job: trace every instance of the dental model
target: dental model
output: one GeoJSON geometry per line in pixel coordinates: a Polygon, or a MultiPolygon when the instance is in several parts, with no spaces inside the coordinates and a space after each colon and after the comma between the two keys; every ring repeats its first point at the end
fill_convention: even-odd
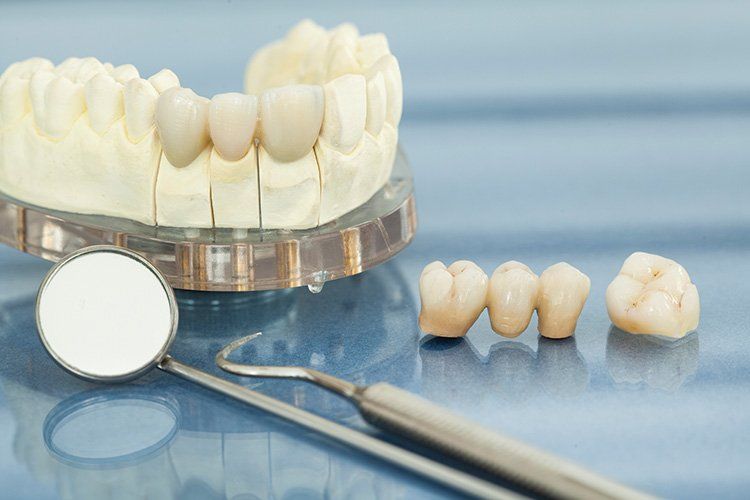
{"type": "Polygon", "coordinates": [[[670,259],[656,255],[636,251],[626,259],[619,273],[609,285],[606,292],[606,303],[609,316],[613,324],[625,332],[636,334],[651,334],[674,338],[681,338],[698,327],[700,312],[700,303],[697,288],[691,281],[687,271],[678,263],[670,259]]]}
{"type": "Polygon", "coordinates": [[[460,337],[465,335],[485,308],[488,280],[487,275],[473,262],[463,260],[454,262],[447,268],[442,262],[436,261],[426,266],[421,274],[419,284],[421,307],[419,322],[420,327],[424,332],[443,337],[460,337]]]}
{"type": "Polygon", "coordinates": [[[537,299],[539,287],[539,278],[524,264],[514,261],[509,261],[499,266],[494,272],[490,280],[487,295],[487,307],[493,330],[504,337],[515,338],[527,329],[537,304],[537,299]]]}
{"type": "Polygon", "coordinates": [[[365,203],[388,181],[395,158],[403,98],[399,65],[382,33],[360,36],[355,26],[346,23],[328,31],[310,21],[301,21],[283,39],[260,49],[250,61],[245,76],[245,93],[218,94],[209,100],[182,86],[175,73],[165,69],[145,80],[133,65],[112,66],[92,58],[69,58],[56,67],[46,59],[35,58],[11,65],[0,77],[0,191],[22,201],[56,210],[121,217],[151,225],[200,228],[223,227],[238,228],[303,229],[325,224],[365,203]]]}
{"type": "Polygon", "coordinates": [[[557,339],[567,338],[575,332],[577,322],[590,291],[590,279],[576,268],[562,261],[549,267],[540,275],[537,308],[539,333],[546,338],[557,339]]]}

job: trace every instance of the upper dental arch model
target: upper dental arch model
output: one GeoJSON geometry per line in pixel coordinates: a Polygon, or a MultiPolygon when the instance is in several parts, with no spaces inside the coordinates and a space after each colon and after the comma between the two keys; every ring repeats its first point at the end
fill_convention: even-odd
{"type": "Polygon", "coordinates": [[[286,37],[260,49],[251,60],[245,73],[245,93],[219,94],[208,100],[181,86],[177,76],[167,68],[144,80],[133,65],[112,66],[92,58],[71,58],[56,66],[46,59],[34,58],[11,65],[0,77],[0,191],[25,202],[55,210],[122,217],[149,225],[198,228],[224,227],[229,228],[306,229],[327,223],[365,203],[388,181],[395,158],[402,107],[402,85],[399,65],[382,33],[360,36],[355,26],[345,23],[329,31],[306,19],[290,30],[286,37]]]}

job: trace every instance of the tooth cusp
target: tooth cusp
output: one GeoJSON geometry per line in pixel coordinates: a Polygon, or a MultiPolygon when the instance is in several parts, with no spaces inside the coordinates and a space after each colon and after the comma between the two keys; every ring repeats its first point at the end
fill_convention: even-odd
{"type": "Polygon", "coordinates": [[[697,288],[691,281],[687,271],[675,261],[656,255],[640,252],[636,252],[627,258],[618,274],[609,285],[606,292],[606,302],[608,314],[614,325],[625,332],[636,334],[650,334],[679,339],[697,328],[699,322],[700,306],[697,288]]]}
{"type": "Polygon", "coordinates": [[[420,277],[419,287],[421,303],[419,322],[420,328],[426,333],[443,337],[459,337],[464,336],[477,319],[485,307],[488,279],[485,273],[475,264],[469,261],[456,261],[447,268],[442,262],[436,261],[426,266],[420,277]]]}
{"type": "Polygon", "coordinates": [[[537,306],[538,322],[538,330],[541,335],[548,338],[558,339],[570,337],[575,331],[577,322],[590,291],[590,279],[586,275],[567,263],[561,262],[546,269],[539,278],[539,286],[537,306]]]}

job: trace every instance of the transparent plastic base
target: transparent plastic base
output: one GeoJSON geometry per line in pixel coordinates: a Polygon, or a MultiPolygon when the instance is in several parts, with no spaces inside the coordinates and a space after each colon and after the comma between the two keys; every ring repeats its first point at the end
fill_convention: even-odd
{"type": "Polygon", "coordinates": [[[54,262],[74,251],[91,245],[112,244],[134,250],[144,256],[163,272],[173,287],[180,289],[212,291],[244,291],[280,289],[307,285],[313,292],[321,291],[324,282],[360,273],[389,259],[408,245],[416,232],[417,223],[411,172],[403,152],[399,149],[391,176],[387,184],[365,204],[326,225],[307,230],[206,229],[154,227],[123,219],[104,216],[76,214],[51,210],[17,201],[0,193],[0,242],[25,252],[54,262]]]}

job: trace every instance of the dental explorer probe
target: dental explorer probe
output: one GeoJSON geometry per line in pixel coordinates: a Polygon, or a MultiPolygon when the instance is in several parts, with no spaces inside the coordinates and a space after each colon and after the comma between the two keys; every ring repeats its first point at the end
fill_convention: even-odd
{"type": "Polygon", "coordinates": [[[375,426],[401,435],[479,469],[499,479],[510,480],[531,490],[555,498],[584,499],[645,499],[650,497],[558,457],[489,430],[413,394],[386,383],[378,383],[368,386],[359,386],[316,370],[297,366],[266,366],[242,364],[230,361],[228,357],[234,351],[261,334],[255,333],[229,343],[216,356],[215,360],[220,369],[241,376],[296,379],[312,383],[348,399],[354,403],[365,420],[375,426]]]}

